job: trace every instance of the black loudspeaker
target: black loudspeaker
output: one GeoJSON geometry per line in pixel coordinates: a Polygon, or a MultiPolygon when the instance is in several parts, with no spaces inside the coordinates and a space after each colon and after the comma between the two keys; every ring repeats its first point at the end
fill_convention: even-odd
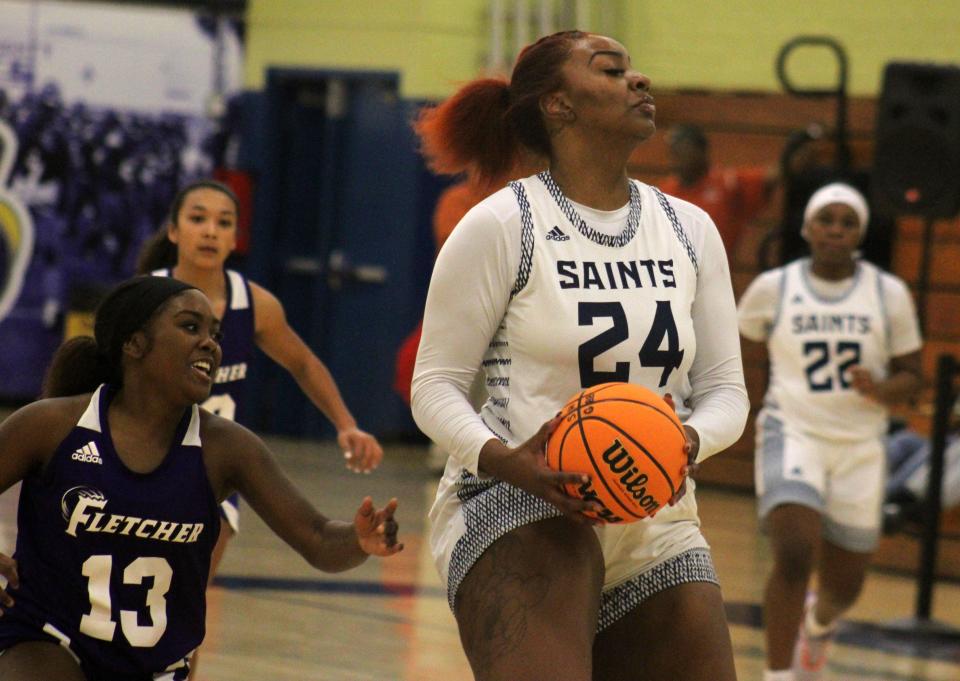
{"type": "Polygon", "coordinates": [[[872,186],[872,198],[876,209],[888,214],[912,214],[931,218],[955,216],[960,208],[960,67],[917,63],[889,63],[885,68],[882,93],[878,109],[875,156],[872,186]]]}

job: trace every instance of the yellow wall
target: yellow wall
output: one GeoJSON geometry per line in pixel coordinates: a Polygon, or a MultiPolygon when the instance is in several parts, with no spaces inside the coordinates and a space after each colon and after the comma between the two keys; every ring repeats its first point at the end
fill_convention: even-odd
{"type": "MultiPolygon", "coordinates": [[[[653,79],[655,87],[780,91],[773,67],[779,47],[798,34],[830,35],[846,47],[849,63],[849,94],[878,95],[885,63],[896,60],[960,63],[960,0],[672,0],[666,3],[649,0],[605,0],[593,0],[590,30],[604,30],[622,41],[633,54],[634,64],[653,79]]],[[[488,0],[250,0],[246,82],[249,87],[261,87],[267,66],[304,66],[400,71],[402,94],[408,97],[443,97],[458,83],[474,77],[485,63],[489,44],[488,0]]],[[[831,84],[834,77],[834,60],[823,49],[795,53],[789,71],[796,85],[831,84]]]]}
{"type": "MultiPolygon", "coordinates": [[[[634,55],[634,62],[656,82],[669,87],[701,87],[714,89],[780,91],[773,66],[781,46],[796,35],[830,35],[844,46],[848,57],[848,91],[855,95],[875,95],[880,93],[884,65],[890,61],[960,62],[960,0],[673,0],[669,2],[625,2],[627,17],[621,38],[634,55]]],[[[835,80],[835,60],[824,50],[796,52],[790,61],[790,75],[795,84],[832,84],[835,80]]]]}
{"type": "Polygon", "coordinates": [[[263,85],[266,68],[273,66],[307,66],[321,68],[348,68],[395,71],[401,73],[401,91],[406,97],[443,96],[458,83],[472,78],[483,64],[487,46],[485,0],[251,0],[248,12],[248,34],[245,79],[247,87],[258,88],[263,85]]]}

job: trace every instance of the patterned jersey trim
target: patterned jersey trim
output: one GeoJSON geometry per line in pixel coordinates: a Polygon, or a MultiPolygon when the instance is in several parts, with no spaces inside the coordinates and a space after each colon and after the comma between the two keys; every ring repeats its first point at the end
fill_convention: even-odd
{"type": "Polygon", "coordinates": [[[627,224],[623,232],[616,236],[602,233],[587,225],[583,219],[565,196],[548,171],[543,171],[536,176],[542,181],[557,204],[572,225],[586,238],[599,245],[617,248],[622,247],[631,241],[639,226],[641,211],[641,204],[639,191],[633,181],[629,181],[629,190],[630,194],[627,224]]]}
{"type": "Polygon", "coordinates": [[[686,551],[663,562],[620,585],[602,593],[597,632],[603,631],[653,595],[682,584],[696,582],[705,582],[719,585],[719,581],[708,549],[698,548],[686,551]]]}
{"type": "Polygon", "coordinates": [[[692,244],[688,236],[684,230],[672,206],[664,194],[655,187],[651,187],[668,218],[673,228],[675,233],[688,255],[696,273],[699,274],[699,268],[697,256],[692,244]]]}
{"type": "Polygon", "coordinates": [[[516,181],[508,183],[517,198],[521,213],[521,256],[516,280],[510,295],[511,299],[517,295],[526,285],[532,271],[533,263],[532,259],[534,243],[533,220],[529,202],[522,184],[516,181]]]}

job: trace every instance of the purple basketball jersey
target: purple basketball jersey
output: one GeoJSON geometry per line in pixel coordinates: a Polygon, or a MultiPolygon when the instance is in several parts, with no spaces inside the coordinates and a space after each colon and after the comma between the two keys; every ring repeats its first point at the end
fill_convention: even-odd
{"type": "Polygon", "coordinates": [[[119,676],[157,673],[179,666],[204,637],[205,593],[212,551],[219,532],[219,513],[203,461],[197,406],[186,409],[164,461],[151,473],[137,473],[124,466],[113,446],[106,415],[114,390],[102,385],[93,395],[82,417],[56,450],[46,469],[25,478],[20,496],[16,554],[21,584],[12,594],[16,601],[11,619],[25,621],[59,639],[79,657],[119,676]]]}

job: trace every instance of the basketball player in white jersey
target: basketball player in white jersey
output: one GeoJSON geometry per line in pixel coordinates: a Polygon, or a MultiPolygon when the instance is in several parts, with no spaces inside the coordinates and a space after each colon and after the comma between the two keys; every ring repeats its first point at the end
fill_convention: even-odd
{"type": "Polygon", "coordinates": [[[748,411],[729,272],[721,238],[706,212],[627,177],[627,162],[635,146],[655,133],[655,108],[648,78],[634,70],[624,45],[609,38],[570,30],[543,38],[520,53],[510,81],[478,79],[420,118],[417,127],[434,168],[448,172],[468,171],[483,179],[504,176],[529,153],[539,155],[548,170],[513,183],[478,204],[462,219],[439,254],[430,286],[412,392],[412,412],[423,431],[451,454],[431,514],[431,548],[458,624],[463,645],[476,679],[581,681],[643,678],[652,681],[732,681],[735,671],[721,594],[706,541],[700,531],[692,480],[683,496],[652,518],[625,525],[590,525],[582,512],[595,505],[564,495],[561,482],[583,483],[583,475],[550,471],[543,461],[544,444],[560,407],[579,389],[608,381],[633,382],[672,397],[686,428],[692,463],[723,450],[740,436],[748,411]],[[489,399],[477,415],[466,394],[478,364],[484,368],[489,399]]]}
{"type": "Polygon", "coordinates": [[[770,360],[769,386],[757,422],[756,482],[760,513],[770,533],[775,565],[766,587],[764,610],[767,645],[766,681],[806,681],[821,678],[828,646],[839,617],[855,602],[880,531],[885,465],[883,437],[887,429],[887,406],[911,398],[920,386],[920,333],[912,299],[903,281],[858,258],[856,251],[866,231],[869,215],[866,199],[849,184],[833,183],[815,191],[805,208],[803,234],[812,255],[760,275],[746,290],[739,304],[739,328],[745,339],[766,343],[770,360]],[[804,602],[812,571],[817,570],[819,589],[804,602]]]}

